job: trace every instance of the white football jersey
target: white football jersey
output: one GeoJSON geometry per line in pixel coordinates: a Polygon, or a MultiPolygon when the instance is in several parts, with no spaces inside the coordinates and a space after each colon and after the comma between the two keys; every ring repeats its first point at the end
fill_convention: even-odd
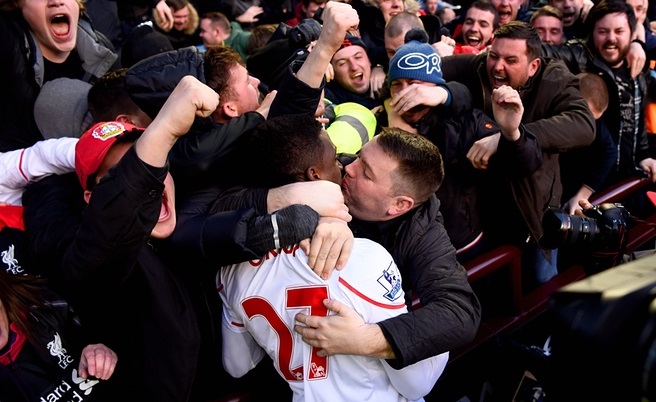
{"type": "Polygon", "coordinates": [[[366,239],[356,239],[346,268],[340,271],[335,270],[329,280],[323,280],[308,267],[306,254],[297,246],[270,252],[262,259],[224,267],[217,273],[217,288],[223,300],[223,363],[226,370],[235,377],[242,377],[262,359],[265,352],[271,357],[278,372],[289,384],[293,391],[294,401],[395,401],[420,400],[431,390],[447,364],[448,352],[425,360],[400,370],[394,370],[382,359],[353,355],[336,355],[322,357],[294,331],[295,315],[301,313],[318,316],[330,314],[323,304],[324,299],[336,299],[351,307],[360,314],[365,322],[374,323],[407,312],[400,274],[390,254],[381,245],[366,239]]]}

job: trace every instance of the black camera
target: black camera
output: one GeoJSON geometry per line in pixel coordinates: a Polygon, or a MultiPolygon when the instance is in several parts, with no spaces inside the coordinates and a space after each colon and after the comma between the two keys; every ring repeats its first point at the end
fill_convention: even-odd
{"type": "Polygon", "coordinates": [[[569,245],[568,250],[562,249],[563,253],[559,253],[559,258],[568,255],[583,264],[585,272],[590,275],[612,267],[620,263],[628,241],[628,225],[632,218],[630,214],[621,204],[613,203],[605,203],[583,211],[586,217],[569,215],[560,210],[549,209],[543,217],[542,223],[543,229],[543,235],[539,242],[541,248],[554,249],[569,245]]]}
{"type": "Polygon", "coordinates": [[[543,248],[554,249],[567,245],[587,246],[595,251],[622,251],[626,245],[627,237],[627,226],[631,216],[622,204],[615,203],[605,203],[582,211],[587,217],[581,217],[567,214],[561,210],[549,209],[543,217],[542,224],[544,233],[539,242],[543,248]]]}
{"type": "Polygon", "coordinates": [[[295,48],[304,48],[312,42],[318,39],[322,28],[322,24],[315,19],[305,18],[297,26],[291,27],[287,24],[283,22],[279,23],[276,29],[267,42],[269,44],[282,39],[287,39],[289,43],[295,48]]]}
{"type": "Polygon", "coordinates": [[[296,44],[300,46],[307,46],[309,43],[318,39],[321,32],[322,26],[320,22],[315,19],[306,18],[301,21],[297,26],[291,28],[287,31],[287,35],[291,42],[296,44]]]}

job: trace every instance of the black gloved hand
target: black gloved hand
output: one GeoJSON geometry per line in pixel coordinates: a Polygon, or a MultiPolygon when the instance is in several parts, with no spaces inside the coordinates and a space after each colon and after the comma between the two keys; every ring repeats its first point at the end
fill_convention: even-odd
{"type": "Polygon", "coordinates": [[[312,236],[318,224],[319,218],[319,214],[307,205],[294,204],[278,211],[270,215],[261,216],[250,222],[248,226],[247,244],[250,249],[257,253],[264,255],[269,251],[283,247],[289,247],[303,240],[312,236]]]}

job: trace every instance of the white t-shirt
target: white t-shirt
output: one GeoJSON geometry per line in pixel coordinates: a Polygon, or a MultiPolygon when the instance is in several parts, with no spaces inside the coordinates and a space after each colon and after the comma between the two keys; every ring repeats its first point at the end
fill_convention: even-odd
{"type": "Polygon", "coordinates": [[[240,377],[256,366],[266,352],[272,359],[279,374],[288,381],[296,401],[397,401],[420,400],[430,391],[445,368],[449,352],[419,362],[400,370],[393,369],[382,359],[353,355],[336,355],[322,357],[293,330],[295,314],[325,315],[329,313],[323,305],[324,298],[336,299],[352,307],[369,323],[378,322],[407,312],[399,271],[390,254],[381,245],[366,239],[355,239],[353,250],[345,268],[340,271],[335,270],[329,280],[323,280],[307,266],[307,257],[298,246],[269,252],[263,259],[224,267],[217,273],[217,288],[224,302],[223,317],[223,365],[233,377],[240,377]]]}

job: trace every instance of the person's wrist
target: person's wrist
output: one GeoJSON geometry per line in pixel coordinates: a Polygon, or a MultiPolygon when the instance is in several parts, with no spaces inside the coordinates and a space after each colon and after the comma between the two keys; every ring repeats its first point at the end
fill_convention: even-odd
{"type": "Polygon", "coordinates": [[[505,139],[511,142],[515,142],[521,138],[521,132],[519,128],[517,128],[513,130],[501,130],[501,133],[505,139]]]}
{"type": "Polygon", "coordinates": [[[384,359],[394,359],[395,355],[392,349],[384,335],[380,326],[376,323],[365,324],[366,332],[366,351],[364,355],[376,357],[384,359]]]}
{"type": "Polygon", "coordinates": [[[633,39],[631,42],[631,43],[635,43],[639,44],[644,50],[646,47],[646,46],[645,42],[637,38],[633,39]]]}

